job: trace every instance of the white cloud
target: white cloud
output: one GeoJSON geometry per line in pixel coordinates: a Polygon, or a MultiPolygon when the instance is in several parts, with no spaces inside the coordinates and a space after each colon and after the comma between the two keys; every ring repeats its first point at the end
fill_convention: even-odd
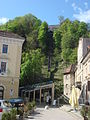
{"type": "Polygon", "coordinates": [[[69,0],[65,0],[66,4],[69,0]]]}
{"type": "Polygon", "coordinates": [[[75,3],[72,3],[72,6],[75,11],[76,11],[77,7],[75,3]]]}
{"type": "Polygon", "coordinates": [[[10,19],[2,17],[1,19],[0,17],[0,24],[3,24],[5,23],[10,19]]]}
{"type": "Polygon", "coordinates": [[[88,9],[88,3],[86,2],[84,2],[85,8],[88,9]]]}
{"type": "Polygon", "coordinates": [[[77,8],[79,12],[80,13],[84,12],[83,11],[80,7],[77,8]]]}
{"type": "Polygon", "coordinates": [[[80,10],[79,14],[73,14],[73,17],[79,20],[79,21],[83,21],[87,23],[90,22],[90,10],[84,11],[83,12],[81,8],[80,7],[81,11],[80,10]]]}

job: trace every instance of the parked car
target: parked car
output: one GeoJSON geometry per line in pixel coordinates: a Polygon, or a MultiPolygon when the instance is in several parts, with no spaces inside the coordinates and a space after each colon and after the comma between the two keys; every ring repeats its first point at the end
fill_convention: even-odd
{"type": "Polygon", "coordinates": [[[6,112],[10,112],[10,111],[12,108],[12,106],[9,101],[5,100],[0,100],[0,120],[1,120],[2,116],[3,113],[6,112]]]}
{"type": "Polygon", "coordinates": [[[21,98],[11,98],[9,101],[13,107],[23,107],[24,105],[24,100],[21,98]]]}

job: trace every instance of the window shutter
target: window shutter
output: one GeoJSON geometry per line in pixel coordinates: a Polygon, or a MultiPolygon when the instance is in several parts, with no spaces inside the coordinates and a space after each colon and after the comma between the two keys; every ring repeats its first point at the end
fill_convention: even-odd
{"type": "Polygon", "coordinates": [[[88,81],[88,91],[90,91],[90,81],[88,81]]]}

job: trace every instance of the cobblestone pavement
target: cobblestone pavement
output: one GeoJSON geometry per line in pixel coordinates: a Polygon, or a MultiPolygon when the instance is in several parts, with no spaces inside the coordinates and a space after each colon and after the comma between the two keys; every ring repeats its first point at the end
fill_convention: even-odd
{"type": "Polygon", "coordinates": [[[35,111],[35,113],[29,116],[27,116],[29,117],[24,119],[27,120],[32,120],[30,119],[35,120],[82,120],[80,119],[76,116],[71,113],[66,112],[61,109],[57,108],[50,108],[47,110],[46,110],[43,108],[37,108],[35,111]]]}

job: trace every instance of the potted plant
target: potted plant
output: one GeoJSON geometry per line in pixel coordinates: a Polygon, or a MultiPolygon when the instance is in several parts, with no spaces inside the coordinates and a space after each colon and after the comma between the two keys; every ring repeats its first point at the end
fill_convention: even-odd
{"type": "Polygon", "coordinates": [[[82,116],[84,119],[84,120],[88,120],[87,115],[87,108],[84,106],[83,105],[80,112],[82,116]]]}
{"type": "Polygon", "coordinates": [[[90,106],[88,109],[88,120],[90,120],[90,106]]]}
{"type": "Polygon", "coordinates": [[[11,120],[11,114],[9,113],[3,113],[2,115],[2,119],[0,120],[11,120]]]}

